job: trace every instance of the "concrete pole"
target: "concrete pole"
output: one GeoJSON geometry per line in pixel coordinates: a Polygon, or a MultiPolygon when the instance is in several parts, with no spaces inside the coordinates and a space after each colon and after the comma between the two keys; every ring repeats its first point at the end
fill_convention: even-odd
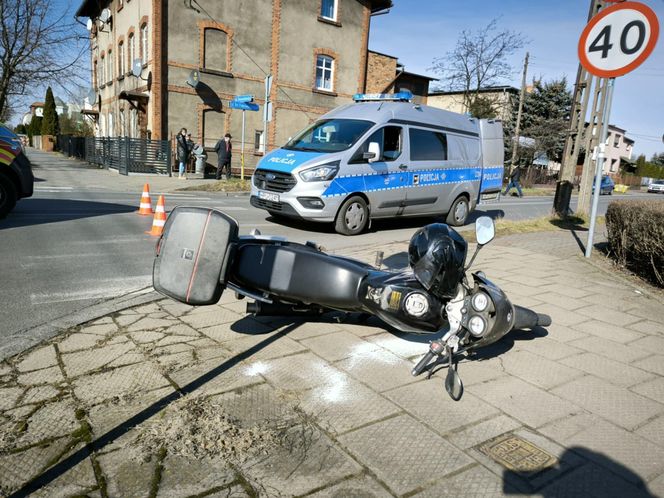
{"type": "Polygon", "coordinates": [[[585,258],[590,258],[592,251],[595,225],[600,192],[603,164],[605,157],[605,150],[608,131],[608,126],[615,82],[615,78],[610,78],[608,84],[608,90],[605,101],[604,106],[602,130],[600,136],[600,143],[598,149],[595,176],[595,189],[593,197],[592,208],[590,219],[590,224],[585,253],[585,258]]]}
{"type": "Polygon", "coordinates": [[[244,180],[244,163],[245,165],[244,158],[245,136],[245,111],[243,108],[242,113],[242,126],[241,149],[241,180],[244,180]]]}
{"type": "Polygon", "coordinates": [[[521,89],[518,110],[516,123],[515,128],[515,134],[513,146],[512,151],[512,156],[511,160],[510,171],[514,170],[517,153],[520,130],[520,123],[522,112],[523,102],[525,94],[526,84],[527,70],[529,57],[529,53],[527,52],[525,57],[524,64],[521,89]]]}

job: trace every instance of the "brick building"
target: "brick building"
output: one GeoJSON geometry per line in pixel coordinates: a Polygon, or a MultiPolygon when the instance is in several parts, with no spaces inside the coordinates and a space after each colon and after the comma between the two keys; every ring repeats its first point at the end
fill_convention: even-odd
{"type": "MultiPolygon", "coordinates": [[[[192,132],[196,141],[210,148],[228,131],[234,136],[234,149],[240,146],[242,112],[229,109],[228,101],[238,94],[253,94],[262,111],[264,101],[264,79],[267,73],[274,75],[270,97],[273,107],[273,116],[268,128],[267,139],[270,148],[283,144],[290,136],[320,115],[348,101],[355,92],[365,92],[369,28],[372,14],[390,8],[392,0],[253,0],[249,3],[238,0],[200,0],[196,2],[176,0],[83,0],[76,16],[91,18],[92,77],[97,95],[97,133],[102,136],[150,137],[156,139],[169,139],[183,127],[192,132]],[[200,71],[200,82],[195,88],[185,83],[193,69],[200,71]],[[138,58],[143,70],[140,78],[133,76],[130,69],[138,58]],[[105,8],[111,16],[102,24],[100,16],[105,8]]],[[[263,152],[265,137],[261,112],[246,112],[246,136],[247,166],[252,167],[263,152]]],[[[207,161],[215,163],[216,159],[212,153],[207,161]]]]}
{"type": "Polygon", "coordinates": [[[427,97],[429,93],[429,85],[431,81],[436,81],[436,78],[405,71],[405,66],[399,62],[397,57],[369,50],[367,61],[367,71],[366,92],[371,93],[389,93],[407,90],[413,94],[415,102],[427,104],[427,97]]]}

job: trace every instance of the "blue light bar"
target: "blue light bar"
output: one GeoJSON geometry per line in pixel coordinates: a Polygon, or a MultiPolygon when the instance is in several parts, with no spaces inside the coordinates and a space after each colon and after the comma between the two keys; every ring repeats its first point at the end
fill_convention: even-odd
{"type": "Polygon", "coordinates": [[[371,101],[410,101],[414,98],[410,91],[402,91],[397,93],[391,94],[362,94],[358,93],[353,96],[353,100],[356,102],[371,101]]]}

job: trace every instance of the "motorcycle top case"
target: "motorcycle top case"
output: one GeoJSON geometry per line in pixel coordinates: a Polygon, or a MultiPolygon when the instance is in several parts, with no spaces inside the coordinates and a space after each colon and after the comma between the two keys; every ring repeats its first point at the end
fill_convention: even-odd
{"type": "Polygon", "coordinates": [[[184,303],[192,305],[209,305],[218,302],[226,285],[226,277],[230,257],[238,237],[238,224],[234,219],[218,210],[206,208],[177,206],[170,214],[164,226],[163,234],[157,245],[157,251],[153,267],[153,286],[158,292],[184,303]]]}

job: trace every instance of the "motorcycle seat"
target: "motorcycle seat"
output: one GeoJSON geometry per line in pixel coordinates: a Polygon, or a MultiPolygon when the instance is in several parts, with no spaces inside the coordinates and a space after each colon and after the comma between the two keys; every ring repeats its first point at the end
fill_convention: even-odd
{"type": "Polygon", "coordinates": [[[231,279],[244,288],[259,290],[275,296],[280,300],[319,305],[334,308],[355,308],[359,306],[358,295],[360,284],[369,272],[360,265],[348,260],[334,257],[308,247],[296,244],[280,245],[242,243],[238,248],[231,272],[231,279]]]}

